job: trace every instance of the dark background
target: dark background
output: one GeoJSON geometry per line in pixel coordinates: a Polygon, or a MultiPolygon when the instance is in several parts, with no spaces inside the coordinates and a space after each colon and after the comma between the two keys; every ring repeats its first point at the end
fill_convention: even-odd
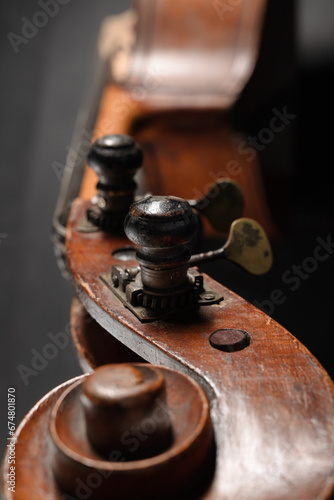
{"type": "MultiPolygon", "coordinates": [[[[81,373],[74,351],[70,343],[36,376],[29,376],[27,387],[18,373],[18,365],[30,367],[34,348],[39,353],[49,341],[48,334],[63,332],[68,321],[72,289],[58,271],[50,238],[52,217],[60,186],[51,162],[64,163],[91,66],[98,31],[103,17],[123,10],[131,4],[122,0],[71,0],[65,5],[60,6],[59,13],[15,54],[7,36],[10,31],[20,35],[24,15],[30,20],[39,8],[37,1],[0,0],[1,41],[0,47],[1,129],[0,164],[1,176],[0,189],[1,211],[0,215],[1,351],[1,446],[5,446],[7,434],[6,413],[7,387],[15,387],[17,402],[17,424],[31,407],[46,393],[61,382],[81,373]]],[[[268,276],[253,281],[228,267],[223,267],[223,282],[252,302],[267,300],[274,289],[281,289],[286,297],[285,303],[276,306],[271,314],[309,348],[333,377],[334,373],[332,338],[333,281],[334,255],[319,264],[318,269],[304,277],[294,293],[282,281],[282,274],[312,256],[319,237],[334,237],[332,192],[333,140],[333,98],[334,10],[332,1],[300,0],[294,11],[293,1],[282,7],[283,1],[269,1],[268,18],[271,22],[265,27],[259,64],[234,113],[235,127],[254,135],[269,123],[273,108],[281,109],[286,105],[291,113],[297,114],[296,120],[261,153],[261,162],[273,212],[286,231],[282,240],[273,243],[275,264],[268,276]]]]}

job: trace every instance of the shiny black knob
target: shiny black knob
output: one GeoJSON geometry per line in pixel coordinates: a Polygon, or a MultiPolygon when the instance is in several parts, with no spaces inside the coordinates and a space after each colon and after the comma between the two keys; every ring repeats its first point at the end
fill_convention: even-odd
{"type": "Polygon", "coordinates": [[[138,144],[129,136],[125,135],[109,135],[100,138],[94,143],[88,156],[88,164],[94,170],[99,177],[99,189],[111,189],[118,190],[132,188],[136,187],[133,177],[137,170],[142,165],[143,155],[142,150],[138,144]]]}
{"type": "Polygon", "coordinates": [[[187,245],[196,235],[198,230],[198,219],[187,201],[175,197],[150,196],[133,204],[125,220],[125,233],[131,241],[141,247],[137,254],[137,259],[141,266],[142,281],[145,286],[155,289],[167,289],[180,286],[184,283],[187,277],[187,265],[191,255],[190,251],[187,245]]]}
{"type": "Polygon", "coordinates": [[[122,231],[125,217],[130,205],[133,203],[135,190],[137,186],[133,176],[141,165],[143,160],[143,153],[141,148],[130,136],[124,135],[109,135],[100,138],[93,144],[88,156],[88,164],[94,170],[97,175],[99,180],[97,184],[97,194],[93,197],[91,205],[87,211],[87,216],[88,220],[97,226],[108,231],[122,231]]]}

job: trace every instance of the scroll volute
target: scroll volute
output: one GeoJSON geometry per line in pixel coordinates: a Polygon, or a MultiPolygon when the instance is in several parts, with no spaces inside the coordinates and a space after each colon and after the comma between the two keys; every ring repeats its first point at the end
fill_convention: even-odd
{"type": "Polygon", "coordinates": [[[137,100],[154,107],[214,107],[227,108],[232,105],[250,76],[256,61],[266,0],[244,0],[240,2],[221,2],[217,0],[209,3],[205,0],[154,0],[133,0],[133,8],[137,15],[136,36],[133,52],[129,60],[128,73],[122,84],[132,95],[137,100]]]}

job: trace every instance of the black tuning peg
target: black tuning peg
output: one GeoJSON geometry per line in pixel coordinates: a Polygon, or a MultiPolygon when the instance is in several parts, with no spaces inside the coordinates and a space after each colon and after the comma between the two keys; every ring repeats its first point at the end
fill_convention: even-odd
{"type": "Polygon", "coordinates": [[[88,221],[103,230],[121,232],[123,231],[124,220],[130,206],[133,202],[136,185],[134,178],[135,173],[141,165],[143,160],[143,153],[141,148],[130,136],[124,135],[108,135],[100,138],[93,144],[88,156],[88,164],[94,170],[97,175],[99,180],[96,187],[97,191],[96,195],[91,199],[91,204],[87,210],[87,217],[88,221]]]}
{"type": "Polygon", "coordinates": [[[138,246],[137,256],[138,266],[127,268],[117,265],[113,266],[110,274],[101,277],[120,300],[142,321],[153,321],[168,315],[182,312],[187,309],[195,310],[200,307],[219,303],[224,298],[211,288],[197,268],[200,264],[220,258],[234,262],[252,274],[263,274],[269,270],[272,264],[272,254],[270,244],[262,227],[253,219],[243,218],[233,221],[226,244],[217,250],[191,256],[189,245],[198,231],[198,216],[187,201],[175,197],[149,196],[132,204],[125,220],[125,232],[131,242],[138,246]]]}
{"type": "Polygon", "coordinates": [[[187,278],[187,269],[191,254],[187,245],[195,236],[199,228],[197,216],[186,201],[175,197],[149,196],[133,204],[125,220],[125,232],[130,241],[140,246],[140,249],[137,253],[137,259],[141,266],[141,276],[143,285],[156,290],[161,289],[167,290],[184,285],[187,278]]]}
{"type": "Polygon", "coordinates": [[[149,196],[133,203],[125,220],[125,232],[131,242],[139,246],[137,253],[137,259],[139,266],[128,269],[118,265],[113,266],[110,276],[106,275],[101,277],[104,281],[121,301],[142,321],[153,321],[171,314],[184,313],[185,310],[196,310],[202,305],[207,305],[218,303],[222,300],[222,296],[204,284],[203,276],[195,269],[189,269],[191,254],[189,244],[195,237],[199,227],[198,216],[187,201],[173,196],[149,196]]]}

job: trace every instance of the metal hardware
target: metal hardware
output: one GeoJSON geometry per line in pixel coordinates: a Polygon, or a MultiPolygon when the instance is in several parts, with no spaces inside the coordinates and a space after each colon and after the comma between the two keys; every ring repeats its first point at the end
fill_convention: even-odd
{"type": "Polygon", "coordinates": [[[187,265],[191,255],[190,251],[187,245],[193,240],[197,233],[199,225],[197,217],[187,201],[175,197],[149,196],[132,205],[125,220],[125,232],[130,241],[140,246],[137,257],[141,270],[141,277],[144,287],[155,290],[172,290],[184,285],[187,280],[187,265]]]}
{"type": "Polygon", "coordinates": [[[227,259],[237,264],[251,274],[259,275],[268,272],[272,265],[272,252],[270,244],[266,234],[260,224],[252,219],[246,218],[242,218],[233,222],[230,231],[228,239],[225,245],[218,249],[204,253],[199,254],[192,256],[189,262],[189,266],[195,266],[218,259],[227,259]]]}
{"type": "Polygon", "coordinates": [[[129,268],[124,268],[120,266],[113,266],[111,275],[104,275],[100,277],[123,303],[127,307],[143,322],[154,321],[171,314],[175,314],[186,309],[197,309],[202,305],[208,305],[220,302],[223,297],[204,286],[203,277],[196,269],[187,270],[191,254],[187,246],[196,235],[198,228],[198,219],[188,202],[175,197],[150,196],[137,202],[132,205],[125,221],[125,231],[130,240],[141,247],[137,252],[137,259],[140,266],[129,268]]]}
{"type": "Polygon", "coordinates": [[[175,317],[179,313],[184,314],[184,311],[195,310],[202,306],[206,306],[219,303],[223,300],[223,296],[213,290],[203,281],[203,276],[193,268],[188,271],[188,281],[184,286],[172,291],[155,291],[145,288],[142,283],[139,267],[124,269],[120,266],[113,266],[112,273],[105,274],[101,276],[102,280],[108,287],[135,316],[143,323],[155,321],[161,319],[166,319],[171,316],[175,317]]]}
{"type": "Polygon", "coordinates": [[[220,249],[191,256],[188,246],[196,235],[198,227],[198,218],[187,201],[174,197],[149,196],[133,204],[125,220],[125,232],[130,240],[140,247],[136,254],[139,266],[127,268],[117,265],[112,267],[111,273],[100,277],[113,292],[142,322],[152,321],[189,309],[197,309],[203,305],[218,304],[224,298],[207,287],[201,274],[193,267],[205,262],[223,258],[234,262],[252,274],[262,274],[268,271],[272,264],[271,248],[265,232],[259,224],[251,219],[242,218],[233,222],[227,242],[220,249]]]}

